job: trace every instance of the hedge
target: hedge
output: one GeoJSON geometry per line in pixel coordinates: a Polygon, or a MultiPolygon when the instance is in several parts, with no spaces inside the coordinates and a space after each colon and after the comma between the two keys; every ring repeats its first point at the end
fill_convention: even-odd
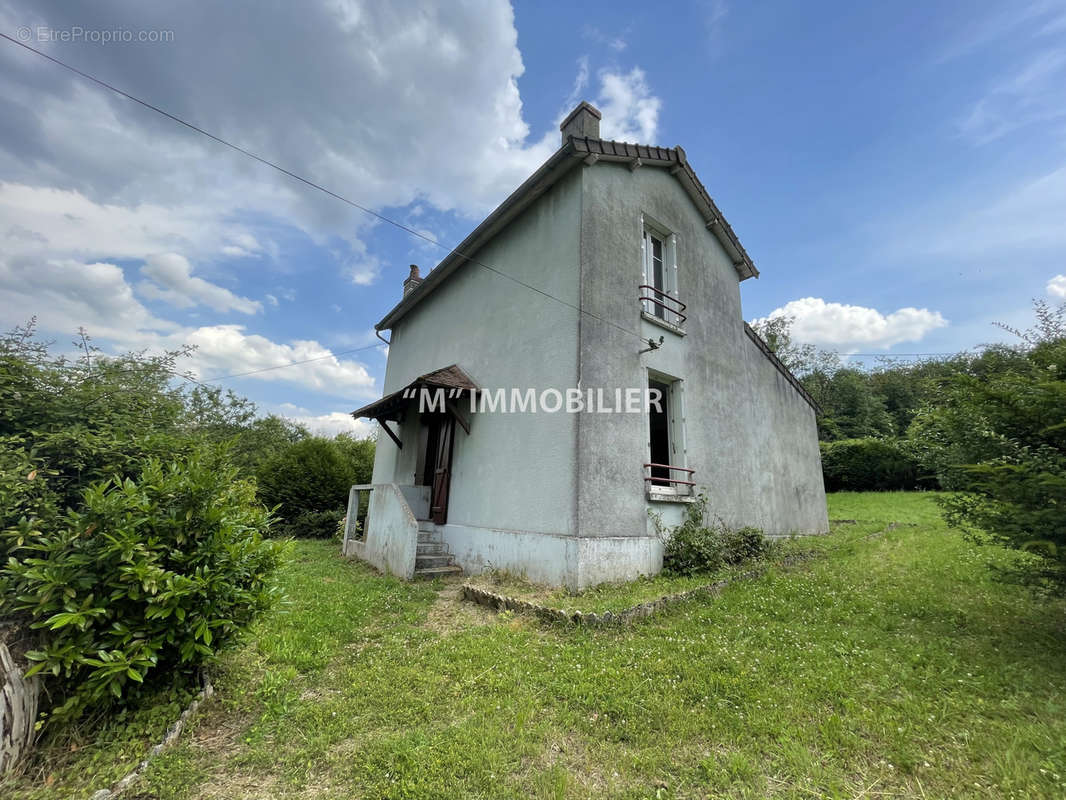
{"type": "Polygon", "coordinates": [[[867,437],[820,443],[823,475],[826,491],[911,490],[921,488],[935,488],[935,479],[925,477],[909,442],[895,439],[867,437]]]}

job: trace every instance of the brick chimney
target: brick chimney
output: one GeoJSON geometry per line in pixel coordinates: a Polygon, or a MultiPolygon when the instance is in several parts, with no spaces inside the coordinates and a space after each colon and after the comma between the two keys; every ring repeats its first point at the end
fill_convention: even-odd
{"type": "Polygon", "coordinates": [[[423,282],[423,279],[420,274],[418,265],[412,264],[410,267],[410,273],[403,283],[403,295],[406,296],[423,282]]]}
{"type": "Polygon", "coordinates": [[[562,134],[562,143],[565,144],[570,136],[599,139],[600,135],[600,121],[602,116],[600,111],[587,102],[583,101],[564,119],[560,126],[562,134]]]}

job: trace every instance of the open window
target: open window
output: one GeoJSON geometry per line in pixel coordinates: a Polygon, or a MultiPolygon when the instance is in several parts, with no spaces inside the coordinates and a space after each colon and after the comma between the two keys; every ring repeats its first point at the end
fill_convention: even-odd
{"type": "Polygon", "coordinates": [[[648,384],[649,393],[648,416],[648,459],[645,465],[645,482],[650,494],[689,495],[693,484],[694,470],[687,468],[684,435],[684,420],[681,381],[656,373],[649,373],[648,384]]]}
{"type": "Polygon", "coordinates": [[[658,320],[674,327],[681,327],[685,320],[685,305],[678,298],[677,235],[670,233],[641,216],[642,234],[642,284],[640,288],[640,297],[644,315],[654,321],[658,320]]]}

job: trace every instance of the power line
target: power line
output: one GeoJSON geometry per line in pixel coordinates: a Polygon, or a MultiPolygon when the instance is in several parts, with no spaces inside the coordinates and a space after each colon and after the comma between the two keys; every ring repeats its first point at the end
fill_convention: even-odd
{"type": "Polygon", "coordinates": [[[281,364],[233,374],[207,378],[202,379],[206,382],[214,382],[236,378],[313,362],[327,359],[384,346],[383,344],[375,343],[370,345],[343,351],[332,352],[325,355],[301,360],[293,361],[281,364]]]}
{"type": "MultiPolygon", "coordinates": [[[[171,120],[218,143],[386,223],[459,257],[578,312],[604,323],[645,342],[645,338],[636,332],[543,290],[456,249],[451,249],[435,239],[335,192],[272,161],[216,135],[157,106],[8,35],[0,32],[0,37],[73,73],[171,120]]],[[[244,372],[204,379],[206,381],[221,381],[331,358],[381,346],[374,344],[368,346],[244,372]]],[[[890,358],[913,357],[941,357],[958,355],[953,353],[835,353],[842,357],[881,357],[890,358]]]]}
{"type": "Polygon", "coordinates": [[[75,74],[169,119],[185,127],[308,186],[324,193],[361,211],[446,251],[508,279],[528,289],[633,336],[644,343],[646,339],[638,333],[525,282],[488,264],[463,253],[456,249],[451,249],[433,238],[343,196],[244,148],[206,130],[50,55],[6,34],[0,33],[0,37],[75,74]]]}
{"type": "MultiPolygon", "coordinates": [[[[207,388],[206,382],[213,382],[231,379],[318,361],[341,356],[385,346],[383,343],[375,343],[366,346],[340,351],[332,351],[324,355],[306,359],[290,361],[275,365],[239,373],[209,377],[205,377],[201,380],[189,377],[183,373],[178,373],[164,368],[163,371],[173,376],[196,383],[207,388]]],[[[141,366],[111,371],[121,373],[141,371],[141,366]]],[[[72,370],[80,368],[77,362],[72,361],[65,369],[72,370]]],[[[115,357],[105,354],[99,354],[105,359],[111,360],[115,357]]],[[[193,356],[193,351],[180,354],[186,356],[193,356]]]]}

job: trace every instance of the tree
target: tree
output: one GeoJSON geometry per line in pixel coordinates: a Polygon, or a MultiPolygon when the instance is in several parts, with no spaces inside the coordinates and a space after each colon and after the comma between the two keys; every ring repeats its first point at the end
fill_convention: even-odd
{"type": "Polygon", "coordinates": [[[828,440],[894,435],[893,419],[886,410],[884,400],[872,390],[870,376],[855,368],[843,368],[838,370],[820,387],[822,396],[817,398],[823,413],[820,422],[821,438],[828,440]]]}
{"type": "Polygon", "coordinates": [[[280,534],[305,537],[328,537],[334,534],[337,522],[343,517],[351,485],[370,482],[375,444],[371,439],[359,440],[346,435],[335,438],[311,437],[300,440],[261,463],[257,474],[260,496],[267,505],[274,508],[282,523],[278,530],[280,534]]]}
{"type": "Polygon", "coordinates": [[[104,358],[83,332],[75,345],[80,353],[74,360],[49,355],[49,344],[35,339],[33,322],[0,338],[0,614],[37,638],[36,648],[27,654],[44,678],[51,704],[45,711],[50,722],[73,719],[87,710],[125,704],[146,684],[189,677],[275,598],[271,578],[282,552],[277,543],[262,541],[270,516],[255,497],[255,486],[238,476],[212,430],[247,419],[241,398],[205,393],[194,400],[183,390],[176,362],[190,351],[186,348],[153,356],[136,353],[104,358]]]}
{"type": "Polygon", "coordinates": [[[311,436],[306,427],[285,418],[273,415],[254,419],[238,431],[231,441],[231,460],[248,475],[255,475],[264,461],[268,460],[293,444],[311,436]]]}
{"type": "Polygon", "coordinates": [[[930,403],[912,424],[911,435],[925,450],[925,458],[939,471],[944,485],[961,491],[942,500],[947,521],[975,538],[1033,554],[1037,558],[1020,561],[1015,576],[1060,592],[1066,591],[1066,335],[1063,312],[1037,303],[1037,327],[1020,335],[1024,342],[1016,348],[990,348],[965,371],[945,381],[934,403],[930,403]]]}
{"type": "Polygon", "coordinates": [[[792,337],[793,317],[775,316],[752,325],[787,367],[795,374],[823,411],[819,419],[819,437],[823,442],[854,438],[902,436],[939,379],[955,373],[968,362],[961,356],[954,359],[931,359],[915,364],[901,363],[885,356],[872,371],[855,365],[844,366],[836,353],[821,350],[809,344],[797,344],[792,337]]]}
{"type": "Polygon", "coordinates": [[[751,325],[783,364],[798,378],[818,372],[831,375],[841,366],[839,356],[834,352],[819,349],[811,344],[801,344],[794,341],[791,332],[796,317],[781,315],[754,321],[751,325]]]}

